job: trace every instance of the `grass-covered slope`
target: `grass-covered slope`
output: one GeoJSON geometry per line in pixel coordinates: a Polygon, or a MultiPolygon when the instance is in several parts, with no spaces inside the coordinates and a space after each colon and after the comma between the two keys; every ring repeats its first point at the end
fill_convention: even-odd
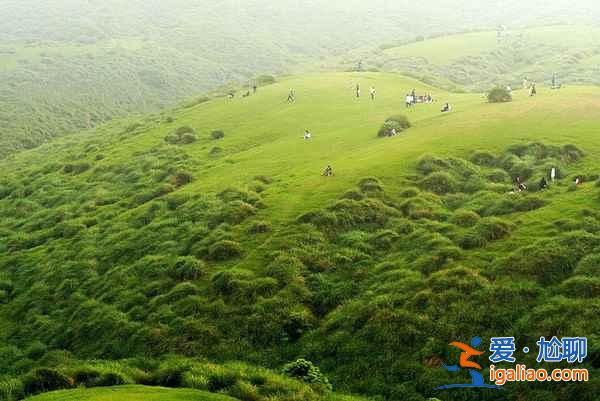
{"type": "MultiPolygon", "coordinates": [[[[448,93],[393,74],[336,74],[291,77],[244,99],[212,101],[136,121],[116,122],[84,135],[72,136],[0,162],[0,250],[2,335],[7,345],[1,349],[3,374],[14,378],[0,388],[39,388],[40,372],[29,370],[46,366],[71,386],[80,382],[81,360],[135,358],[97,372],[100,378],[125,368],[135,371],[122,382],[210,389],[211,384],[231,395],[250,384],[254,400],[269,400],[272,381],[257,379],[251,370],[225,374],[218,368],[208,369],[184,358],[203,357],[219,362],[237,360],[278,369],[294,359],[305,357],[318,365],[337,390],[419,401],[440,395],[432,389],[453,379],[439,367],[453,356],[446,345],[453,340],[515,334],[520,349],[540,336],[589,336],[590,349],[585,366],[591,369],[591,383],[578,385],[506,385],[508,399],[593,400],[597,384],[599,292],[596,263],[600,255],[600,219],[596,181],[600,152],[598,88],[570,87],[560,91],[539,90],[536,98],[517,91],[511,103],[490,104],[480,95],[448,93]],[[378,131],[388,116],[406,114],[412,126],[394,137],[378,138],[378,131]],[[437,102],[405,109],[402,98],[410,89],[432,93],[437,102]],[[555,166],[559,180],[546,191],[539,191],[538,182],[555,166]],[[375,100],[354,97],[353,89],[358,81],[365,92],[373,84],[378,94],[375,100]],[[512,181],[519,175],[530,189],[524,193],[511,193],[512,181]],[[290,87],[296,90],[296,104],[285,103],[290,87]],[[334,177],[321,177],[325,165],[333,166],[334,177]],[[180,355],[174,366],[163,359],[166,354],[180,355]],[[454,111],[443,114],[438,110],[448,100],[454,111]],[[305,128],[314,133],[311,140],[301,139],[305,128]],[[581,186],[572,185],[576,176],[584,178],[581,186]]],[[[280,399],[298,399],[294,389],[312,394],[299,399],[322,399],[327,394],[289,384],[278,386],[280,399]]],[[[520,362],[535,364],[531,356],[518,355],[520,362]]],[[[448,400],[459,400],[465,393],[448,393],[448,400]]]]}
{"type": "Polygon", "coordinates": [[[35,401],[120,401],[182,401],[232,401],[236,399],[229,397],[196,390],[159,388],[143,386],[121,386],[116,387],[89,389],[67,390],[59,391],[29,398],[28,400],[35,401]]]}
{"type": "MultiPolygon", "coordinates": [[[[445,87],[481,91],[490,89],[494,85],[509,85],[520,87],[524,77],[550,86],[554,72],[561,84],[598,84],[597,72],[599,67],[598,56],[600,50],[596,44],[600,35],[600,29],[594,26],[580,25],[553,25],[551,26],[520,29],[508,28],[499,39],[496,31],[484,31],[442,36],[425,39],[402,45],[389,44],[381,46],[378,50],[364,53],[357,51],[353,57],[362,57],[365,61],[365,68],[374,68],[385,71],[398,71],[445,87]]],[[[347,67],[352,68],[352,57],[346,56],[347,60],[347,67]]]]}

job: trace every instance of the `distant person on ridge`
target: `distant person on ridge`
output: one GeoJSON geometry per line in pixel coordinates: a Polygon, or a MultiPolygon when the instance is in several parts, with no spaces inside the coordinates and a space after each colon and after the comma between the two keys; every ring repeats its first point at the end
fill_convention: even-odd
{"type": "Polygon", "coordinates": [[[548,183],[545,177],[542,177],[542,178],[539,184],[539,188],[540,190],[544,190],[548,188],[548,183]]]}
{"type": "Polygon", "coordinates": [[[532,97],[536,95],[537,93],[536,87],[536,83],[534,82],[531,84],[529,96],[532,97]]]}
{"type": "Polygon", "coordinates": [[[370,93],[371,100],[375,100],[376,91],[374,87],[372,86],[371,86],[369,91],[370,93]]]}
{"type": "Polygon", "coordinates": [[[304,133],[304,140],[308,140],[312,138],[312,134],[311,133],[307,128],[304,133]]]}
{"type": "Polygon", "coordinates": [[[406,101],[406,106],[407,108],[411,107],[413,103],[413,99],[411,95],[407,93],[405,103],[406,101]]]}
{"type": "Polygon", "coordinates": [[[257,90],[257,86],[255,83],[252,88],[253,89],[253,93],[256,94],[257,90]]]}
{"type": "Polygon", "coordinates": [[[445,103],[442,109],[441,110],[442,113],[451,111],[451,105],[450,107],[449,103],[445,103]]]}
{"type": "Polygon", "coordinates": [[[290,89],[287,100],[288,103],[294,103],[295,101],[295,92],[293,88],[291,89],[290,89]]]}
{"type": "Polygon", "coordinates": [[[356,87],[356,97],[359,98],[360,98],[360,94],[361,92],[360,88],[360,84],[357,84],[356,87]]]}

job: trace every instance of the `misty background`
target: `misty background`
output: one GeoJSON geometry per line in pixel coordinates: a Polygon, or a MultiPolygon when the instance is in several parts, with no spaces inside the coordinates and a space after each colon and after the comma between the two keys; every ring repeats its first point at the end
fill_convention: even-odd
{"type": "MultiPolygon", "coordinates": [[[[431,83],[451,82],[450,88],[478,89],[489,81],[462,71],[458,78],[435,79],[456,67],[430,68],[424,74],[419,67],[424,62],[395,57],[392,61],[381,51],[383,46],[391,47],[446,34],[496,29],[500,24],[510,29],[561,24],[577,26],[596,25],[600,19],[600,5],[593,1],[569,1],[513,0],[500,2],[488,0],[467,1],[433,0],[426,1],[356,0],[337,1],[247,0],[242,1],[172,0],[87,0],[1,0],[0,5],[0,158],[22,149],[31,148],[62,134],[88,128],[117,117],[154,111],[226,85],[242,85],[258,75],[266,74],[277,75],[308,70],[335,69],[352,69],[362,59],[366,68],[403,72],[419,78],[432,75],[431,83]]],[[[525,56],[533,50],[522,44],[519,49],[525,56]]],[[[505,54],[513,54],[513,49],[505,50],[505,54]]]]}

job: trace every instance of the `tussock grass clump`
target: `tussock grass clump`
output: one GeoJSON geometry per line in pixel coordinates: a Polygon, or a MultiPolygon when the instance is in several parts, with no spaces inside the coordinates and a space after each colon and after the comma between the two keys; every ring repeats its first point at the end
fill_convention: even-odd
{"type": "Polygon", "coordinates": [[[505,88],[500,87],[496,87],[494,88],[488,92],[487,97],[489,103],[503,103],[512,101],[512,96],[510,92],[505,88]]]}
{"type": "Polygon", "coordinates": [[[210,246],[208,251],[208,255],[209,259],[217,261],[223,261],[239,257],[242,253],[242,249],[239,243],[234,241],[228,240],[223,240],[217,242],[210,246]]]}
{"type": "Polygon", "coordinates": [[[387,137],[392,135],[392,131],[395,129],[396,133],[398,134],[407,129],[411,127],[411,125],[406,116],[402,115],[395,115],[387,118],[381,127],[378,132],[378,137],[387,137]]]}
{"type": "Polygon", "coordinates": [[[470,161],[475,164],[480,166],[491,167],[495,167],[497,164],[497,157],[490,152],[478,150],[474,152],[471,156],[470,161]]]}
{"type": "Polygon", "coordinates": [[[456,210],[450,220],[450,222],[461,227],[471,227],[475,225],[481,218],[476,212],[468,210],[456,210]]]}
{"type": "Polygon", "coordinates": [[[178,128],[169,134],[164,138],[165,142],[166,142],[172,145],[181,145],[192,144],[198,140],[198,135],[196,131],[192,128],[188,126],[183,126],[178,128]]]}
{"type": "Polygon", "coordinates": [[[383,192],[383,188],[381,183],[378,178],[372,177],[368,177],[360,180],[358,186],[361,192],[371,194],[377,194],[383,192]]]}
{"type": "Polygon", "coordinates": [[[211,137],[214,141],[215,140],[223,139],[225,136],[224,132],[221,130],[213,130],[211,133],[211,137]]]}
{"type": "Polygon", "coordinates": [[[437,194],[442,195],[450,193],[457,192],[459,188],[459,184],[449,173],[443,172],[434,172],[429,174],[423,179],[419,183],[420,188],[437,194]]]}
{"type": "Polygon", "coordinates": [[[249,227],[248,232],[252,234],[261,234],[270,232],[272,229],[271,223],[267,221],[255,221],[257,222],[253,222],[251,226],[249,227]]]}
{"type": "Polygon", "coordinates": [[[488,243],[508,236],[512,229],[513,225],[501,219],[491,217],[493,218],[484,218],[478,221],[473,228],[463,235],[463,236],[459,241],[461,247],[465,249],[470,249],[482,247],[488,243]]]}
{"type": "Polygon", "coordinates": [[[50,391],[72,388],[74,384],[72,379],[57,369],[45,368],[40,368],[34,370],[22,378],[24,392],[29,395],[37,394],[50,391]]]}

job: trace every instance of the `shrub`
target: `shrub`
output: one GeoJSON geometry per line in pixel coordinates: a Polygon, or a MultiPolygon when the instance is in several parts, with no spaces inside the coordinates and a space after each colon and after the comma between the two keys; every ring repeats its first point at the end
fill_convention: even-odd
{"type": "Polygon", "coordinates": [[[219,130],[213,130],[211,133],[211,138],[214,140],[218,140],[224,138],[225,135],[223,131],[219,130]]]}
{"type": "Polygon", "coordinates": [[[450,221],[454,224],[463,227],[471,227],[475,225],[479,221],[481,217],[475,212],[467,210],[460,210],[455,212],[450,221]]]}
{"type": "Polygon", "coordinates": [[[114,371],[110,371],[108,372],[102,373],[95,383],[96,386],[107,387],[128,384],[128,379],[123,373],[114,371]]]}
{"type": "Polygon", "coordinates": [[[234,241],[228,240],[223,240],[215,243],[209,247],[208,255],[210,259],[218,261],[222,261],[238,257],[242,254],[242,250],[240,244],[234,241]]]}
{"type": "Polygon", "coordinates": [[[470,159],[471,162],[477,165],[482,166],[491,167],[495,166],[497,161],[496,156],[488,152],[484,151],[477,151],[473,153],[470,159]]]}
{"type": "Polygon", "coordinates": [[[383,187],[382,189],[381,182],[376,178],[372,177],[368,177],[360,180],[358,184],[359,189],[364,193],[376,193],[383,192],[383,187]]]}
{"type": "Polygon", "coordinates": [[[199,260],[191,256],[183,256],[177,258],[171,270],[171,274],[174,279],[183,281],[188,280],[196,280],[204,274],[206,269],[203,263],[199,260]]]}
{"type": "Polygon", "coordinates": [[[283,367],[282,372],[287,375],[298,379],[308,383],[320,386],[327,390],[331,390],[332,387],[327,377],[321,373],[320,369],[311,362],[304,359],[298,359],[295,361],[287,364],[283,367]]]}
{"type": "Polygon", "coordinates": [[[401,115],[398,115],[387,118],[381,127],[378,132],[378,137],[385,137],[390,136],[393,129],[395,129],[398,134],[406,129],[410,128],[411,124],[405,116],[401,115]]]}
{"type": "Polygon", "coordinates": [[[252,224],[249,229],[249,233],[254,234],[258,234],[270,232],[272,228],[270,223],[266,221],[257,221],[252,224]]]}
{"type": "Polygon", "coordinates": [[[172,177],[171,181],[176,187],[180,187],[188,184],[192,182],[194,179],[193,175],[190,172],[186,171],[179,171],[172,177]]]}
{"type": "Polygon", "coordinates": [[[167,143],[174,145],[179,145],[190,144],[196,142],[198,138],[197,132],[192,128],[188,126],[183,126],[178,128],[166,136],[164,139],[167,143]]]}
{"type": "Polygon", "coordinates": [[[75,385],[82,385],[86,387],[93,387],[97,385],[97,382],[101,375],[100,371],[94,368],[89,367],[85,367],[75,371],[73,376],[75,385]]]}
{"type": "Polygon", "coordinates": [[[257,85],[262,86],[264,86],[276,83],[276,79],[274,76],[268,75],[261,75],[257,77],[256,80],[257,85]]]}
{"type": "Polygon", "coordinates": [[[25,396],[25,394],[22,381],[18,379],[12,379],[8,378],[6,379],[0,380],[0,399],[7,401],[14,401],[23,399],[25,396]]]}
{"type": "Polygon", "coordinates": [[[70,164],[66,164],[63,168],[63,172],[67,174],[71,174],[75,175],[80,174],[90,169],[91,167],[92,166],[88,163],[84,162],[82,163],[70,164]]]}
{"type": "Polygon", "coordinates": [[[39,393],[57,390],[71,388],[73,387],[73,381],[66,375],[56,369],[44,368],[40,368],[31,372],[23,377],[23,387],[26,394],[37,394],[39,393]]]}
{"type": "Polygon", "coordinates": [[[458,189],[458,184],[454,178],[448,173],[444,172],[435,172],[430,174],[422,180],[419,184],[420,188],[428,191],[433,192],[439,195],[456,192],[458,189]]]}
{"type": "Polygon", "coordinates": [[[512,101],[512,96],[510,92],[506,89],[501,87],[495,87],[488,93],[487,98],[489,103],[499,103],[508,102],[512,101]]]}
{"type": "Polygon", "coordinates": [[[214,147],[209,151],[209,155],[212,156],[216,156],[220,155],[223,151],[223,149],[219,147],[214,147]]]}

